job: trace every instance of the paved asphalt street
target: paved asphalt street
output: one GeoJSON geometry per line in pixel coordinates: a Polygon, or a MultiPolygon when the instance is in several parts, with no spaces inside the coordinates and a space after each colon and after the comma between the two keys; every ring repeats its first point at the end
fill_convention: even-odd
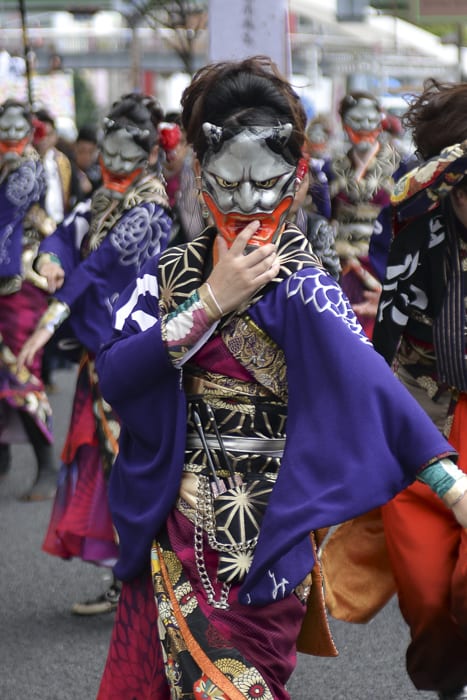
{"type": "MultiPolygon", "coordinates": [[[[11,472],[0,484],[0,700],[95,700],[112,627],[113,615],[85,618],[73,616],[70,612],[72,602],[94,596],[106,589],[106,570],[76,561],[63,561],[41,552],[41,544],[49,518],[51,502],[21,503],[16,499],[27,487],[34,475],[32,453],[28,445],[14,447],[14,462],[11,472]]],[[[289,684],[292,700],[424,700],[437,697],[432,693],[419,693],[412,686],[405,672],[404,655],[409,635],[394,600],[370,624],[362,626],[331,622],[340,656],[331,660],[299,655],[297,668],[289,684]]],[[[59,390],[50,397],[55,411],[56,447],[58,455],[67,428],[75,371],[59,370],[54,374],[59,390]]]]}

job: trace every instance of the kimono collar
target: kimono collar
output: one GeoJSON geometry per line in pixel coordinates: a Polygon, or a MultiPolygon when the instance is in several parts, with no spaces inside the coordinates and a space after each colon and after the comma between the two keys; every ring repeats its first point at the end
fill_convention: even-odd
{"type": "MultiPolygon", "coordinates": [[[[212,268],[212,250],[217,231],[215,227],[208,227],[197,237],[189,243],[167,249],[162,255],[159,262],[160,288],[160,304],[161,312],[165,314],[174,310],[181,304],[188,299],[195,289],[200,286],[209,275],[212,268]]],[[[228,321],[233,315],[242,313],[248,308],[262,298],[271,285],[276,285],[300,269],[311,266],[323,268],[319,259],[314,253],[308,241],[301,231],[293,224],[287,222],[285,228],[278,240],[277,249],[281,266],[277,277],[264,287],[256,292],[242,307],[224,319],[223,323],[228,321]]]]}

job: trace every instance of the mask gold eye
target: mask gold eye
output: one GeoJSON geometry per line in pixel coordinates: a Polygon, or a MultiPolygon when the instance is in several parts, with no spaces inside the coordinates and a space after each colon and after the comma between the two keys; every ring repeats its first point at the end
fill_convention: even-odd
{"type": "Polygon", "coordinates": [[[228,181],[218,176],[215,176],[216,181],[219,186],[225,189],[231,190],[237,188],[239,184],[238,180],[234,182],[228,181]]]}
{"type": "Polygon", "coordinates": [[[263,181],[260,181],[256,182],[256,187],[262,189],[270,189],[275,186],[279,179],[279,177],[275,177],[277,178],[271,178],[267,180],[263,181]]]}

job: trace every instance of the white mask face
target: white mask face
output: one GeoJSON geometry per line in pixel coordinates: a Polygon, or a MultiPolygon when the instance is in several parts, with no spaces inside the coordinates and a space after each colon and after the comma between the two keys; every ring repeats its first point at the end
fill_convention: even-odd
{"type": "Polygon", "coordinates": [[[202,186],[204,199],[221,233],[230,244],[250,220],[259,219],[262,224],[256,235],[256,244],[260,245],[274,239],[278,232],[294,197],[296,184],[296,164],[291,164],[280,154],[271,149],[265,138],[271,135],[271,129],[253,127],[244,129],[234,136],[225,140],[217,152],[208,152],[204,159],[202,171],[202,186]]]}
{"type": "Polygon", "coordinates": [[[15,142],[20,141],[26,137],[31,132],[31,126],[25,116],[24,116],[22,108],[18,106],[9,107],[0,114],[0,141],[4,142],[9,141],[15,142]]]}
{"type": "Polygon", "coordinates": [[[285,196],[294,194],[294,178],[296,166],[287,162],[281,155],[271,150],[263,138],[259,138],[248,130],[244,130],[235,136],[225,141],[219,152],[209,155],[204,162],[203,173],[203,189],[208,192],[222,213],[237,213],[253,216],[258,213],[271,213],[285,196]]]}
{"type": "Polygon", "coordinates": [[[124,175],[131,173],[137,169],[142,167],[148,160],[148,153],[140,146],[135,142],[133,137],[125,128],[114,130],[109,132],[104,137],[101,149],[101,157],[106,168],[113,173],[124,175]]]}
{"type": "Polygon", "coordinates": [[[322,143],[326,142],[329,138],[322,124],[317,123],[311,126],[307,132],[307,136],[309,140],[313,143],[322,143]]]}
{"type": "Polygon", "coordinates": [[[344,117],[344,123],[356,132],[364,131],[369,132],[379,127],[381,122],[381,115],[379,111],[371,100],[365,98],[358,100],[356,105],[347,110],[344,117]]]}
{"type": "Polygon", "coordinates": [[[380,112],[374,102],[367,98],[360,98],[354,106],[347,110],[343,118],[343,126],[355,148],[363,151],[372,147],[377,140],[382,128],[381,123],[382,117],[380,112]]]}

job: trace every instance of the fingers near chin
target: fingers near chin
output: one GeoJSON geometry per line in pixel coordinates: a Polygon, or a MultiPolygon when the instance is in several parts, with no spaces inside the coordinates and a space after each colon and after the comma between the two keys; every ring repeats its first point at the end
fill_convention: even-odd
{"type": "Polygon", "coordinates": [[[261,273],[259,274],[257,279],[260,279],[264,283],[270,281],[275,278],[278,274],[280,269],[280,265],[273,264],[261,273]]]}

